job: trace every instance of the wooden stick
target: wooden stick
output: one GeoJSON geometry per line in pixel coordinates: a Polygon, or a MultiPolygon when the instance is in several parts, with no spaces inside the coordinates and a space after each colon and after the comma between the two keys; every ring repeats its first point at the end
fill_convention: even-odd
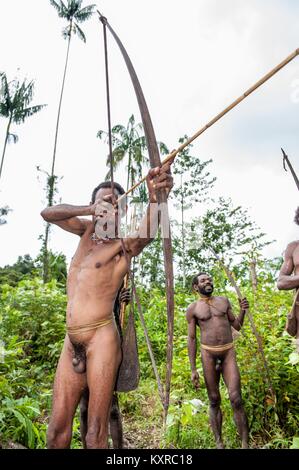
{"type": "Polygon", "coordinates": [[[143,313],[139,296],[137,292],[132,272],[130,266],[130,262],[128,254],[125,248],[123,239],[121,238],[121,242],[123,250],[124,255],[127,263],[128,273],[129,278],[131,282],[132,289],[136,303],[139,316],[142,325],[147,346],[151,361],[153,369],[157,383],[158,389],[159,394],[163,408],[164,408],[165,404],[165,393],[163,385],[160,377],[153,350],[150,340],[148,330],[146,326],[145,319],[143,313]]]}
{"type": "MultiPolygon", "coordinates": [[[[126,307],[126,303],[124,302],[121,303],[120,312],[120,323],[122,331],[124,329],[125,317],[126,307]]],[[[127,273],[124,280],[124,285],[123,289],[127,289],[128,287],[129,279],[127,273]]]]}
{"type": "MultiPolygon", "coordinates": [[[[129,230],[131,235],[136,229],[136,206],[134,205],[133,211],[131,214],[130,226],[129,230]]],[[[122,330],[123,330],[125,322],[126,306],[127,306],[125,302],[121,302],[120,317],[120,323],[122,330]]],[[[124,289],[127,289],[129,284],[129,276],[127,273],[124,279],[124,289]]],[[[133,300],[131,299],[130,303],[133,300]]]]}
{"type": "MultiPolygon", "coordinates": [[[[274,403],[276,403],[276,397],[273,386],[270,372],[262,343],[262,340],[257,329],[252,315],[249,309],[246,309],[246,315],[248,316],[251,328],[257,342],[258,348],[266,374],[266,379],[268,383],[268,387],[273,399],[274,403]]],[[[211,248],[209,248],[222,267],[225,272],[228,279],[235,290],[239,300],[241,301],[243,298],[242,294],[235,280],[233,275],[228,268],[223,262],[215,251],[211,248]]]]}
{"type": "MultiPolygon", "coordinates": [[[[162,162],[162,165],[166,163],[187,147],[189,145],[197,138],[235,107],[256,90],[283,68],[295,58],[299,55],[299,49],[296,49],[294,52],[257,82],[238,98],[210,121],[203,127],[185,142],[175,150],[168,155],[162,162]]],[[[129,194],[141,184],[146,180],[146,176],[133,186],[124,194],[118,198],[118,202],[129,194]]]]}

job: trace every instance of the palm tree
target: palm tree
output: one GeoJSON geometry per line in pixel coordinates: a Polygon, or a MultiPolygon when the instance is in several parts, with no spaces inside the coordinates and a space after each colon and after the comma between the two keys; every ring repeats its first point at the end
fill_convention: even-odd
{"type": "MultiPolygon", "coordinates": [[[[126,127],[120,124],[114,126],[112,129],[113,159],[113,166],[115,171],[125,159],[127,156],[127,191],[130,186],[134,185],[138,179],[141,179],[143,171],[143,166],[148,167],[148,158],[145,152],[147,149],[146,141],[143,132],[143,125],[140,123],[135,124],[135,119],[133,114],[131,116],[126,127]]],[[[168,153],[167,147],[162,142],[158,142],[161,153],[168,153]]],[[[100,139],[107,138],[108,136],[107,132],[100,130],[97,135],[100,139]]],[[[106,175],[106,179],[110,179],[110,169],[106,175]]],[[[109,156],[106,163],[109,167],[109,156]]]]}
{"type": "MultiPolygon", "coordinates": [[[[67,0],[67,4],[61,0],[57,3],[55,0],[50,0],[51,5],[58,11],[58,16],[68,21],[67,26],[63,28],[62,35],[68,41],[65,65],[58,109],[53,153],[51,175],[53,180],[55,164],[58,133],[62,101],[64,89],[69,56],[70,46],[72,34],[77,34],[80,39],[86,42],[86,38],[84,33],[81,29],[78,24],[88,20],[93,14],[95,5],[90,5],[81,9],[82,0],[67,0]]],[[[51,191],[52,196],[49,205],[52,205],[53,201],[53,191],[51,191]]]]}
{"type": "MultiPolygon", "coordinates": [[[[144,152],[146,149],[145,137],[139,133],[144,129],[141,123],[135,124],[135,119],[133,114],[131,116],[126,127],[120,124],[115,125],[112,129],[113,158],[113,166],[115,171],[126,158],[128,158],[127,169],[127,189],[135,183],[136,177],[142,173],[142,165],[146,163],[148,159],[145,157],[144,152]]],[[[107,133],[104,131],[99,131],[97,135],[101,140],[104,136],[107,138],[107,133]]],[[[106,175],[106,179],[110,179],[110,169],[106,175]]],[[[109,155],[106,163],[109,167],[109,155]]]]}
{"type": "MultiPolygon", "coordinates": [[[[135,123],[135,118],[132,114],[129,119],[126,127],[120,124],[115,125],[111,130],[113,151],[112,150],[113,162],[113,169],[117,170],[127,157],[127,178],[126,191],[142,178],[144,169],[148,167],[149,163],[149,159],[146,153],[147,145],[143,131],[143,127],[142,123],[135,123]]],[[[147,202],[147,191],[144,183],[138,187],[138,194],[134,196],[134,202],[143,203],[147,202]]],[[[136,221],[143,211],[141,206],[140,214],[136,212],[136,207],[135,205],[131,217],[130,225],[128,228],[128,215],[126,212],[126,226],[131,234],[136,225],[136,221]]],[[[158,142],[159,149],[162,154],[169,154],[168,147],[162,142],[158,142]]],[[[108,140],[108,132],[101,130],[96,135],[101,139],[108,140]]],[[[108,181],[111,177],[111,171],[109,170],[105,176],[108,181]]],[[[110,157],[109,155],[106,162],[106,166],[110,168],[110,157]]],[[[133,272],[136,271],[135,263],[137,262],[135,257],[133,263],[133,272]]],[[[142,263],[142,259],[140,256],[139,261],[139,270],[142,263]]]]}
{"type": "MultiPolygon", "coordinates": [[[[59,125],[62,101],[63,97],[66,75],[68,64],[69,54],[72,34],[77,34],[80,39],[85,43],[86,39],[84,32],[81,29],[78,24],[88,20],[93,15],[95,5],[89,5],[81,9],[82,0],[67,0],[67,3],[61,0],[58,1],[50,0],[51,5],[57,10],[59,17],[65,19],[67,22],[67,26],[63,28],[62,35],[68,42],[64,69],[58,109],[55,134],[51,172],[47,179],[47,197],[49,206],[53,205],[55,190],[55,183],[57,179],[54,173],[55,167],[56,153],[59,125]]],[[[43,247],[42,249],[44,254],[43,269],[43,278],[44,282],[47,282],[49,269],[48,244],[50,224],[46,222],[45,234],[43,238],[43,247]]]]}
{"type": "Polygon", "coordinates": [[[6,74],[2,72],[0,75],[0,81],[1,85],[0,92],[0,117],[8,119],[5,138],[0,167],[0,179],[2,174],[3,166],[7,143],[11,142],[16,143],[18,140],[18,136],[10,132],[12,123],[18,125],[22,123],[29,117],[40,111],[45,105],[38,105],[30,107],[29,105],[33,98],[34,80],[27,83],[25,79],[22,83],[16,79],[10,82],[8,82],[6,74]]]}

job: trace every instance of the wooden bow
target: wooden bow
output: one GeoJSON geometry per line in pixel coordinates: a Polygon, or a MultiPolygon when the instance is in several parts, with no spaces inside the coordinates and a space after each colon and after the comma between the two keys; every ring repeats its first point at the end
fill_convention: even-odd
{"type": "MultiPolygon", "coordinates": [[[[164,411],[164,419],[166,420],[167,413],[169,405],[171,377],[172,371],[173,349],[174,312],[174,295],[173,260],[173,255],[170,229],[168,229],[167,237],[163,237],[164,266],[165,270],[167,301],[167,337],[166,370],[165,390],[163,403],[164,411]]],[[[151,168],[160,167],[162,162],[161,161],[159,151],[155,134],[150,115],[144,95],[138,78],[130,58],[120,39],[110,25],[105,17],[97,10],[101,22],[105,24],[117,43],[124,59],[134,87],[141,115],[149,156],[150,164],[151,168]]],[[[167,198],[165,190],[161,190],[159,196],[159,203],[164,203],[167,208],[167,198]]],[[[168,223],[169,225],[169,216],[168,223]]]]}

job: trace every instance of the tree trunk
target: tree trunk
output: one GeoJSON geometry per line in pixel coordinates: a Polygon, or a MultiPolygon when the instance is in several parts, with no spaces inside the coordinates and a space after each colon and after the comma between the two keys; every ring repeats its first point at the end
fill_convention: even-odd
{"type": "Polygon", "coordinates": [[[50,226],[50,225],[47,221],[46,225],[45,234],[43,245],[43,282],[44,284],[48,282],[49,280],[49,260],[48,245],[50,226]]]}
{"type": "Polygon", "coordinates": [[[253,258],[250,262],[250,271],[252,287],[254,293],[256,293],[257,289],[258,282],[257,278],[256,265],[256,260],[254,259],[253,258]]]}
{"type": "MultiPolygon", "coordinates": [[[[127,185],[126,190],[128,190],[130,185],[130,180],[131,162],[131,149],[129,146],[128,161],[127,178],[127,185]]],[[[128,211],[126,211],[126,230],[128,230],[128,211]]]]}
{"type": "MultiPolygon", "coordinates": [[[[67,70],[71,39],[72,29],[72,22],[70,22],[70,32],[68,42],[66,58],[63,76],[61,91],[59,102],[57,118],[55,134],[53,155],[51,173],[50,177],[48,180],[48,206],[52,206],[54,197],[55,189],[55,177],[54,172],[55,168],[56,154],[58,135],[62,102],[65,84],[66,74],[67,70]]],[[[49,262],[48,245],[50,229],[50,224],[46,223],[43,252],[43,281],[44,283],[48,282],[49,272],[49,262]]]]}
{"type": "Polygon", "coordinates": [[[185,288],[186,284],[186,277],[185,258],[185,236],[184,217],[184,204],[183,187],[182,174],[181,176],[181,186],[182,190],[181,201],[181,224],[182,244],[182,258],[183,282],[183,288],[185,288]]]}
{"type": "Polygon", "coordinates": [[[6,135],[4,145],[2,156],[0,170],[0,180],[1,178],[2,172],[4,160],[6,149],[7,144],[8,140],[9,132],[12,119],[12,117],[10,117],[9,120],[6,132],[6,135]]]}
{"type": "Polygon", "coordinates": [[[68,63],[69,54],[71,39],[71,35],[72,21],[70,24],[70,33],[68,41],[67,51],[65,65],[64,69],[62,85],[59,103],[58,110],[56,126],[54,145],[53,158],[52,163],[51,176],[55,175],[54,174],[55,163],[56,157],[56,153],[58,134],[60,118],[62,101],[63,97],[67,69],[68,63]]]}
{"type": "MultiPolygon", "coordinates": [[[[128,166],[127,181],[127,186],[126,190],[127,192],[130,186],[130,180],[131,164],[131,149],[129,148],[128,162],[128,166]]],[[[133,181],[131,183],[133,186],[133,181]]]]}

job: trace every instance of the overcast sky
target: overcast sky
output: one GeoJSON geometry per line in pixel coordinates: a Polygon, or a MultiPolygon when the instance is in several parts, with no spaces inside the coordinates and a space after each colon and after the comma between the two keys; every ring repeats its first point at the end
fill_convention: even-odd
{"type": "MultiPolygon", "coordinates": [[[[191,135],[299,46],[299,3],[295,0],[128,0],[103,0],[96,3],[121,38],[134,64],[146,97],[158,139],[175,149],[180,136],[191,135]]],[[[288,242],[298,238],[298,227],[293,223],[294,211],[298,204],[298,192],[290,174],[283,172],[280,147],[284,147],[299,173],[299,57],[197,140],[192,152],[202,159],[214,158],[210,171],[218,178],[214,194],[232,198],[234,203],[249,208],[251,216],[268,236],[278,241],[265,251],[268,256],[280,256],[288,242]]],[[[57,109],[67,43],[60,34],[64,24],[48,0],[0,0],[0,70],[6,72],[10,80],[17,76],[35,80],[35,94],[33,104],[47,103],[48,107],[22,125],[11,129],[19,135],[19,142],[8,146],[0,188],[0,207],[7,204],[12,208],[7,225],[0,227],[0,266],[14,262],[18,255],[30,254],[35,257],[41,247],[38,237],[43,231],[43,222],[39,214],[45,203],[42,191],[45,182],[37,180],[37,165],[50,172],[57,109]]],[[[56,174],[64,177],[59,184],[59,194],[64,203],[89,204],[91,190],[104,178],[107,149],[96,137],[97,130],[106,128],[106,118],[102,27],[95,16],[88,22],[81,25],[87,36],[87,44],[74,37],[72,41],[58,144],[56,174]]],[[[132,113],[140,120],[135,95],[122,58],[113,41],[109,39],[112,113],[113,124],[126,123],[132,113]]],[[[77,237],[54,227],[51,239],[51,249],[65,252],[69,260],[76,246],[77,237]]],[[[4,141],[6,122],[0,119],[0,146],[4,141]]],[[[123,174],[117,174],[117,179],[124,184],[123,174]]]]}

